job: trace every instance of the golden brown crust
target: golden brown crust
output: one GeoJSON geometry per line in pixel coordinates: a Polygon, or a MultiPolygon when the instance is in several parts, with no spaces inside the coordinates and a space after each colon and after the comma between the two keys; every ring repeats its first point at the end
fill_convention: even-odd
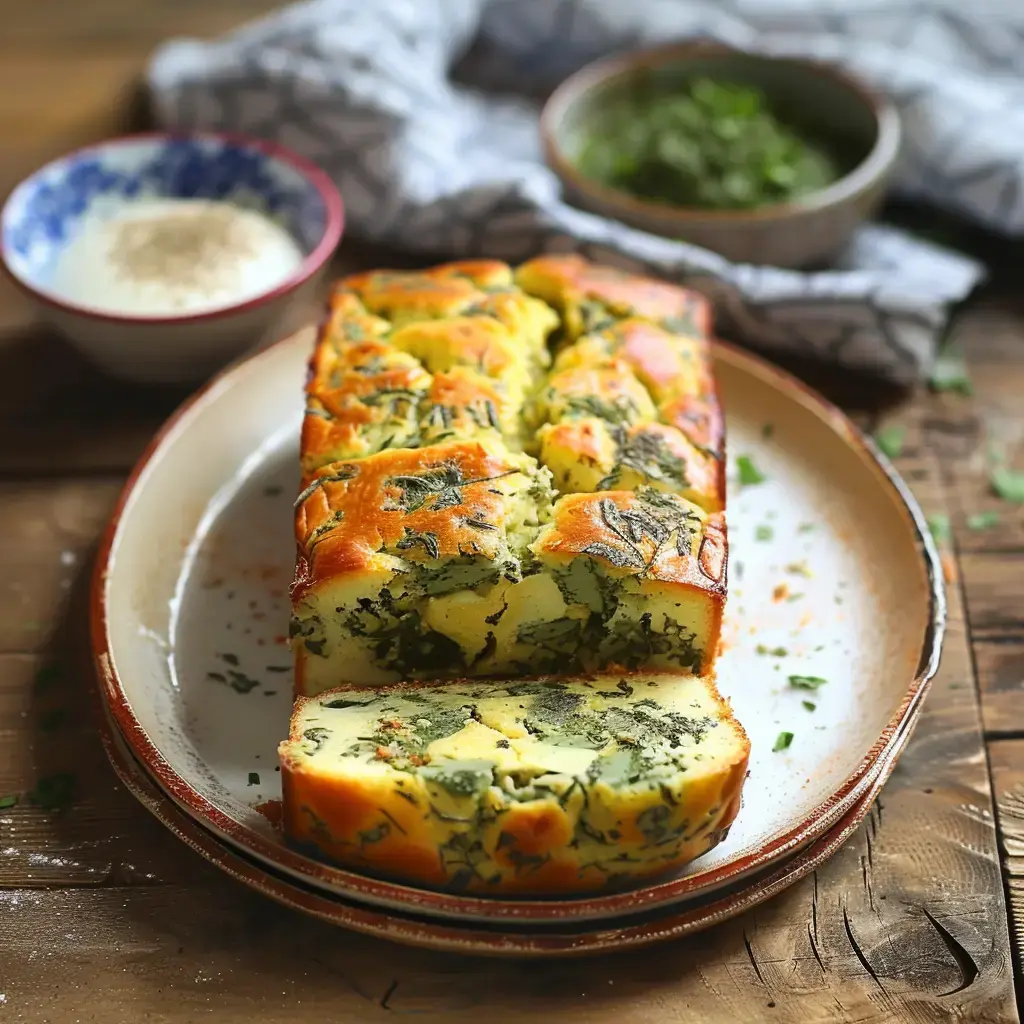
{"type": "Polygon", "coordinates": [[[691,326],[696,336],[707,336],[711,328],[709,304],[699,293],[679,286],[591,262],[576,254],[537,257],[521,265],[515,272],[515,281],[526,291],[543,299],[562,312],[572,338],[588,327],[580,305],[588,301],[601,303],[613,314],[620,317],[634,315],[660,321],[681,321],[691,326]]]}
{"type": "Polygon", "coordinates": [[[379,552],[395,553],[412,560],[466,556],[493,559],[502,554],[506,522],[509,516],[508,479],[522,473],[522,467],[476,442],[453,441],[424,448],[387,450],[360,460],[326,465],[308,479],[296,507],[295,532],[302,567],[293,586],[293,599],[298,600],[309,587],[334,577],[364,571],[375,563],[379,552]],[[409,536],[433,536],[434,552],[408,540],[409,536]],[[455,487],[459,496],[453,511],[451,494],[455,487]]]}

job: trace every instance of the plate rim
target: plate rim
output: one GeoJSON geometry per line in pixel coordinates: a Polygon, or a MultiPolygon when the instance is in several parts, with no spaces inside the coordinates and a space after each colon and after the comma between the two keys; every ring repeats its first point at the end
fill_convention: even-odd
{"type": "Polygon", "coordinates": [[[108,625],[107,576],[120,528],[133,496],[160,450],[184,428],[191,411],[230,388],[240,373],[252,372],[260,360],[311,333],[308,325],[226,367],[186,398],[150,439],[125,482],[100,541],[90,585],[90,629],[92,653],[101,693],[125,741],[148,773],[188,816],[221,834],[241,850],[332,893],[379,906],[391,903],[444,917],[558,921],[604,917],[682,902],[753,873],[816,841],[844,816],[875,768],[893,765],[903,744],[898,742],[904,727],[912,727],[940,659],[948,615],[941,559],[919,504],[888,458],[837,406],[795,376],[745,348],[717,339],[712,340],[713,354],[777,387],[817,414],[837,434],[878,469],[898,509],[908,518],[925,571],[929,605],[918,665],[897,710],[857,766],[836,789],[789,830],[770,839],[753,851],[705,872],[604,895],[550,899],[467,896],[392,882],[314,860],[283,844],[273,843],[239,822],[201,794],[169,764],[138,721],[116,669],[108,625]]]}

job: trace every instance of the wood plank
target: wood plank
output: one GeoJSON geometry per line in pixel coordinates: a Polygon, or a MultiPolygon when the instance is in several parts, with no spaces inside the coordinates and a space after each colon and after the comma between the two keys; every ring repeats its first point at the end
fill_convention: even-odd
{"type": "Polygon", "coordinates": [[[975,398],[949,393],[930,397],[924,422],[925,441],[938,455],[946,482],[973,647],[985,730],[995,736],[1024,732],[1024,607],[1021,602],[1021,581],[1024,577],[1024,507],[1001,500],[992,490],[991,473],[995,458],[1005,459],[1008,465],[1024,469],[1024,418],[1021,401],[1024,389],[1024,307],[1005,292],[983,301],[957,321],[951,337],[964,349],[975,398]],[[999,521],[983,529],[970,529],[969,520],[980,513],[995,513],[999,521]]]}
{"type": "Polygon", "coordinates": [[[0,483],[0,653],[38,652],[53,644],[60,646],[64,631],[63,615],[72,586],[90,573],[93,549],[121,488],[120,479],[77,480],[56,476],[52,479],[0,483]]]}

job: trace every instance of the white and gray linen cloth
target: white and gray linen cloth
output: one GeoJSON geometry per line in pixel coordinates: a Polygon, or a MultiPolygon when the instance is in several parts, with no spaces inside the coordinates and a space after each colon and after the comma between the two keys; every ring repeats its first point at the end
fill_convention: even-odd
{"type": "Polygon", "coordinates": [[[572,207],[562,199],[558,180],[543,164],[537,130],[538,102],[513,92],[527,83],[533,96],[603,53],[685,38],[712,39],[755,52],[816,58],[853,71],[896,103],[904,122],[904,151],[892,191],[900,197],[923,200],[1003,233],[1024,234],[1024,0],[722,0],[312,0],[282,9],[217,41],[170,40],[151,59],[148,80],[159,122],[177,129],[235,130],[276,140],[324,166],[343,192],[349,229],[360,236],[430,254],[484,255],[518,262],[545,250],[572,251],[696,285],[715,298],[725,332],[763,351],[811,354],[907,384],[928,375],[950,311],[982,279],[982,267],[967,258],[881,224],[866,225],[829,270],[810,273],[731,263],[704,249],[654,236],[572,207]],[[471,84],[453,81],[450,70],[475,44],[471,84]]]}

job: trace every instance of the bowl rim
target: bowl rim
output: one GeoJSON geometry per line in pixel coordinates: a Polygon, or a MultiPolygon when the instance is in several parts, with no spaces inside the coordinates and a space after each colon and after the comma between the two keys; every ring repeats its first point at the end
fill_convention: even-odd
{"type": "Polygon", "coordinates": [[[329,259],[340,241],[345,223],[345,208],[341,194],[329,175],[318,165],[277,142],[236,132],[204,130],[154,130],[114,136],[76,148],[41,165],[15,185],[0,208],[0,229],[6,223],[12,204],[19,194],[43,173],[84,155],[148,142],[159,143],[181,140],[208,140],[239,149],[255,150],[292,168],[314,187],[325,205],[326,222],[320,239],[296,270],[274,287],[249,299],[197,313],[152,316],[116,313],[63,299],[59,294],[40,287],[16,271],[8,257],[8,249],[0,234],[0,261],[10,280],[22,291],[41,304],[81,318],[110,323],[138,325],[182,325],[207,322],[248,312],[265,305],[297,289],[315,274],[329,259]]]}
{"type": "Polygon", "coordinates": [[[654,214],[677,221],[725,223],[769,222],[826,209],[837,202],[859,194],[882,177],[898,157],[901,141],[901,122],[896,106],[858,78],[821,61],[808,58],[763,54],[713,41],[693,40],[625,51],[591,61],[562,81],[546,100],[540,115],[540,135],[546,162],[561,180],[579,192],[601,199],[606,204],[632,213],[654,214]],[[598,86],[641,70],[661,67],[683,58],[737,56],[754,63],[788,64],[803,73],[823,77],[846,89],[870,114],[877,130],[873,146],[858,164],[835,181],[798,199],[742,210],[720,210],[678,206],[637,198],[626,192],[600,183],[582,173],[566,154],[558,138],[557,128],[572,106],[598,86]]]}

